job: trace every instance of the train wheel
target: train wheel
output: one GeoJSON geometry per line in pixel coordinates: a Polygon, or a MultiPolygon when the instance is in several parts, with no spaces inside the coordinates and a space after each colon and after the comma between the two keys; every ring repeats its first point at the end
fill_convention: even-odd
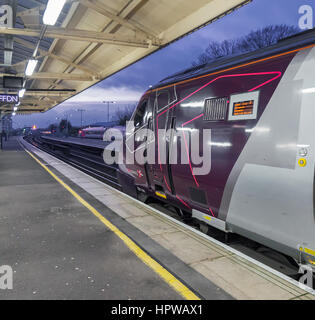
{"type": "Polygon", "coordinates": [[[200,223],[199,226],[200,231],[203,233],[208,235],[209,233],[209,226],[203,223],[200,223]]]}
{"type": "Polygon", "coordinates": [[[188,212],[179,208],[175,207],[176,212],[182,220],[186,222],[187,221],[191,220],[192,216],[191,213],[188,212]]]}

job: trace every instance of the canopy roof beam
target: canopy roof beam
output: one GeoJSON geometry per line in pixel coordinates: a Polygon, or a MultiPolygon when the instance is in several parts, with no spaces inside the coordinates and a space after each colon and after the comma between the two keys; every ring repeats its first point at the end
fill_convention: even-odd
{"type": "Polygon", "coordinates": [[[33,105],[40,104],[44,106],[50,106],[50,105],[55,103],[56,104],[58,103],[57,99],[56,101],[47,100],[49,101],[37,99],[22,99],[21,102],[22,105],[33,105]]]}
{"type": "Polygon", "coordinates": [[[75,81],[93,81],[95,80],[93,77],[84,75],[76,74],[61,73],[43,72],[37,72],[39,73],[35,73],[31,76],[26,77],[29,79],[55,79],[75,81]]]}
{"type": "Polygon", "coordinates": [[[24,95],[27,96],[47,97],[58,97],[67,98],[73,95],[73,92],[69,92],[57,91],[49,91],[51,90],[43,91],[37,91],[27,90],[24,95]]]}
{"type": "MultiPolygon", "coordinates": [[[[96,80],[92,77],[84,75],[76,74],[62,73],[42,72],[38,72],[30,76],[26,76],[27,79],[57,79],[75,81],[93,81],[96,80]]],[[[0,73],[0,77],[6,76],[10,76],[10,74],[2,73],[0,73]]],[[[17,74],[17,76],[23,77],[24,73],[22,74],[17,74]]]]}
{"type": "MultiPolygon", "coordinates": [[[[152,46],[160,46],[160,43],[147,38],[141,37],[129,37],[118,35],[92,31],[80,30],[76,29],[54,28],[52,27],[47,29],[45,33],[45,37],[57,39],[91,42],[100,43],[104,43],[108,44],[141,48],[148,48],[152,46]]],[[[0,28],[0,34],[9,35],[16,35],[34,37],[40,37],[40,30],[33,29],[11,28],[0,28]]]]}
{"type": "Polygon", "coordinates": [[[47,5],[40,5],[40,6],[29,9],[26,9],[17,13],[17,17],[21,17],[25,16],[34,15],[38,14],[39,11],[44,10],[45,10],[46,6],[47,5]]]}
{"type": "Polygon", "coordinates": [[[93,2],[89,0],[78,0],[79,2],[88,8],[93,10],[109,18],[119,24],[136,32],[138,32],[153,40],[158,41],[157,37],[154,35],[145,30],[134,22],[131,22],[131,21],[121,17],[113,12],[103,4],[101,3],[93,2]]]}
{"type": "MultiPolygon", "coordinates": [[[[59,55],[54,54],[39,48],[39,52],[41,57],[46,56],[48,56],[52,58],[60,61],[64,63],[82,71],[85,73],[89,74],[90,76],[95,77],[97,78],[97,74],[95,71],[91,71],[91,69],[81,66],[59,55]]],[[[25,47],[26,47],[30,49],[34,49],[34,45],[30,42],[16,37],[15,36],[14,41],[20,44],[25,47]]],[[[25,63],[29,60],[26,60],[22,62],[25,63]]]]}

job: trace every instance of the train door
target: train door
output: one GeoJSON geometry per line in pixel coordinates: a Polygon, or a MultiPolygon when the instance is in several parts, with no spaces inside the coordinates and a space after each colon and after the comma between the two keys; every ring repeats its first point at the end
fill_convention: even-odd
{"type": "Polygon", "coordinates": [[[155,162],[147,165],[148,175],[148,179],[150,184],[150,188],[158,195],[163,197],[168,193],[173,195],[174,191],[172,180],[171,168],[169,163],[170,143],[170,136],[168,130],[174,125],[173,110],[172,105],[176,100],[175,96],[171,90],[163,89],[165,90],[160,90],[155,93],[155,99],[154,108],[155,106],[154,118],[150,125],[151,130],[153,130],[155,137],[155,141],[154,145],[155,151],[155,162]]]}
{"type": "Polygon", "coordinates": [[[151,122],[152,124],[153,112],[153,101],[151,100],[149,95],[145,95],[140,101],[127,128],[126,132],[127,136],[126,143],[126,147],[128,150],[128,155],[126,158],[126,166],[129,172],[134,176],[136,185],[148,186],[148,177],[146,173],[147,166],[145,162],[140,161],[137,157],[141,154],[145,154],[146,144],[148,143],[147,134],[147,129],[151,122]]]}

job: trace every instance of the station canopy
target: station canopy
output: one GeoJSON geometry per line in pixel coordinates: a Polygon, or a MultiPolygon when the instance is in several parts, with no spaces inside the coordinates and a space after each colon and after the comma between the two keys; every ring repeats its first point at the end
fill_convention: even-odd
{"type": "MultiPolygon", "coordinates": [[[[12,25],[6,26],[1,23],[1,3],[0,7],[0,32],[1,36],[0,67],[1,76],[12,75],[24,78],[26,91],[16,112],[23,114],[46,111],[74,95],[174,41],[226,15],[246,4],[252,0],[108,0],[67,0],[55,26],[43,26],[43,16],[48,0],[4,0],[1,2],[13,9],[12,25]],[[37,65],[34,73],[30,76],[25,76],[26,65],[31,58],[38,42],[39,46],[36,55],[37,65]]],[[[5,113],[12,112],[13,105],[0,104],[0,110],[5,113]]],[[[0,88],[1,93],[17,93],[17,91],[0,88]]]]}

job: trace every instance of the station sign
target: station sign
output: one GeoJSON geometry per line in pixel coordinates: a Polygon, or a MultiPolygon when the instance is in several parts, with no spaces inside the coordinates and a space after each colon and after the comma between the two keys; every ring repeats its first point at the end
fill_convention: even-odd
{"type": "Polygon", "coordinates": [[[15,94],[0,94],[0,104],[18,104],[19,102],[19,96],[15,94]]]}
{"type": "Polygon", "coordinates": [[[23,87],[24,78],[22,77],[8,76],[4,76],[3,79],[3,88],[14,89],[22,89],[23,87]]]}
{"type": "Polygon", "coordinates": [[[11,6],[9,5],[1,5],[0,8],[0,28],[12,28],[13,26],[13,11],[11,6]]]}

